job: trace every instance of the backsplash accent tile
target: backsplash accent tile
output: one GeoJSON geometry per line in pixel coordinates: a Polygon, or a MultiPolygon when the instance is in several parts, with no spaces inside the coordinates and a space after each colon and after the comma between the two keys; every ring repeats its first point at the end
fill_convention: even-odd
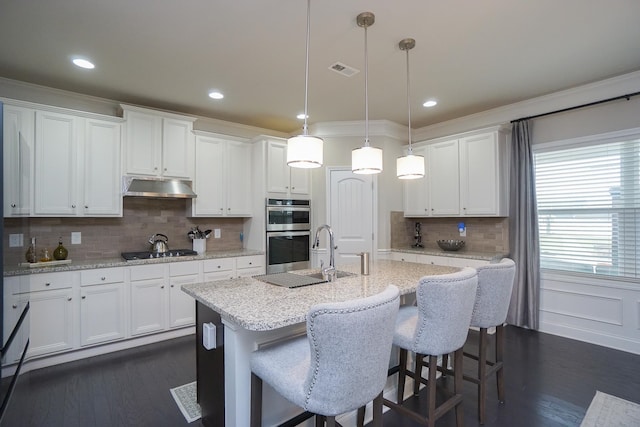
{"type": "Polygon", "coordinates": [[[415,223],[419,222],[421,226],[422,243],[427,248],[438,249],[436,240],[447,239],[457,239],[467,241],[462,251],[509,253],[508,218],[484,217],[432,218],[405,218],[403,212],[392,211],[390,217],[391,223],[390,227],[391,249],[398,249],[410,247],[414,243],[415,223]],[[457,226],[458,222],[464,222],[467,228],[466,237],[460,237],[457,226]]]}
{"type": "Polygon", "coordinates": [[[170,249],[192,249],[192,242],[187,238],[187,233],[192,227],[199,226],[201,230],[221,228],[221,239],[214,239],[213,234],[207,241],[207,251],[243,249],[240,234],[243,230],[244,218],[187,218],[187,205],[190,201],[174,199],[128,198],[123,198],[123,218],[61,218],[4,218],[4,265],[14,265],[24,261],[24,254],[28,247],[31,237],[35,237],[38,250],[47,248],[51,253],[58,243],[58,238],[62,235],[62,242],[69,252],[68,259],[80,261],[113,258],[120,258],[120,252],[149,250],[148,238],[155,233],[167,234],[170,249]],[[9,248],[9,234],[22,233],[24,237],[24,248],[9,248]],[[71,232],[82,232],[82,242],[79,246],[70,243],[71,232]]]}

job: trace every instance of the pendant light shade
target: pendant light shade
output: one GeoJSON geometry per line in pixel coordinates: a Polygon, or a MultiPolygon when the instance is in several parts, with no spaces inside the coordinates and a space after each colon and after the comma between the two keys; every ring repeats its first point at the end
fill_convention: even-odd
{"type": "Polygon", "coordinates": [[[375,15],[370,12],[363,12],[357,16],[357,24],[365,29],[365,121],[365,143],[363,147],[352,150],[352,172],[358,174],[374,174],[382,172],[383,168],[383,161],[382,150],[371,146],[369,142],[368,125],[368,60],[367,37],[367,28],[375,23],[375,15]]]}
{"type": "Polygon", "coordinates": [[[287,163],[290,167],[303,168],[316,168],[322,166],[323,160],[323,140],[317,137],[306,135],[299,135],[288,139],[287,148],[287,163]]]}
{"type": "Polygon", "coordinates": [[[309,55],[310,25],[310,0],[307,0],[307,21],[306,44],[305,84],[305,93],[304,116],[303,134],[289,138],[287,144],[287,163],[290,167],[303,168],[316,168],[322,166],[323,160],[323,140],[318,137],[308,135],[307,117],[308,95],[309,55]]]}
{"type": "Polygon", "coordinates": [[[423,156],[413,154],[411,143],[412,138],[411,133],[411,114],[410,91],[409,66],[409,50],[415,47],[415,40],[410,38],[400,40],[399,45],[400,49],[406,51],[407,77],[407,95],[408,117],[408,136],[409,146],[407,155],[397,159],[397,177],[400,179],[415,179],[424,177],[425,173],[425,164],[423,156]]]}

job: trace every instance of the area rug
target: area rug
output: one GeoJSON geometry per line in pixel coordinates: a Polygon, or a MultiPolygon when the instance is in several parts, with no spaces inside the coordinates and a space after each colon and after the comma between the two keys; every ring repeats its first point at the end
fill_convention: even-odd
{"type": "Polygon", "coordinates": [[[596,390],[596,394],[591,403],[581,424],[581,427],[635,427],[640,426],[640,405],[608,394],[596,390]]]}
{"type": "Polygon", "coordinates": [[[179,408],[186,420],[190,423],[200,418],[201,418],[201,411],[196,399],[196,381],[169,390],[179,408]]]}

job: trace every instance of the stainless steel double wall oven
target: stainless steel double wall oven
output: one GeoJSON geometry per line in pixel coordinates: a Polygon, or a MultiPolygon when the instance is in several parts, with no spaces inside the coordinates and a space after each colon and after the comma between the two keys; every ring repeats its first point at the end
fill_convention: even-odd
{"type": "Polygon", "coordinates": [[[267,274],[300,269],[310,268],[310,256],[311,222],[310,218],[311,212],[309,200],[281,199],[266,199],[266,240],[267,274]]]}

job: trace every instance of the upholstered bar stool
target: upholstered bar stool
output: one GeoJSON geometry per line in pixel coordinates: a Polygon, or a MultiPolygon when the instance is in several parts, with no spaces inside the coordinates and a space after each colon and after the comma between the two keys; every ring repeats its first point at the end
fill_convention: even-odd
{"type": "Polygon", "coordinates": [[[252,352],[250,363],[252,372],[251,393],[251,427],[260,427],[262,422],[262,381],[266,382],[285,398],[309,413],[316,415],[316,425],[322,425],[326,419],[327,426],[335,426],[335,416],[354,410],[365,405],[370,401],[374,402],[374,426],[382,426],[382,392],[386,382],[395,321],[399,306],[399,292],[397,287],[389,286],[384,292],[368,297],[344,302],[319,304],[312,307],[307,316],[307,335],[302,337],[252,352]]]}
{"type": "MultiPolygon", "coordinates": [[[[470,326],[479,328],[479,335],[478,352],[474,354],[464,351],[464,356],[477,361],[477,376],[463,375],[463,379],[477,384],[478,388],[478,417],[481,425],[485,423],[485,407],[487,380],[495,374],[497,381],[498,401],[503,404],[505,399],[503,365],[504,343],[504,324],[510,303],[514,282],[516,267],[514,261],[508,258],[504,258],[499,262],[477,267],[478,279],[478,286],[470,326]],[[495,361],[488,360],[488,328],[496,328],[494,341],[495,349],[495,361]]],[[[416,358],[416,372],[420,373],[422,363],[416,358]]],[[[448,362],[444,355],[442,365],[446,372],[452,372],[446,370],[448,362]]]]}
{"type": "Polygon", "coordinates": [[[424,277],[420,279],[416,292],[417,306],[404,306],[400,308],[396,322],[396,329],[392,343],[400,348],[398,374],[398,383],[397,404],[384,398],[384,404],[394,410],[430,427],[435,426],[436,420],[450,410],[455,409],[457,426],[463,425],[462,397],[462,348],[467,338],[478,282],[476,270],[472,268],[465,268],[458,272],[445,275],[424,277]],[[427,356],[432,366],[436,366],[438,356],[454,352],[454,362],[456,369],[453,394],[444,402],[436,408],[436,369],[429,369],[427,385],[427,416],[412,411],[402,405],[406,375],[412,377],[417,381],[422,381],[421,375],[408,371],[406,367],[408,351],[427,356]]]}

